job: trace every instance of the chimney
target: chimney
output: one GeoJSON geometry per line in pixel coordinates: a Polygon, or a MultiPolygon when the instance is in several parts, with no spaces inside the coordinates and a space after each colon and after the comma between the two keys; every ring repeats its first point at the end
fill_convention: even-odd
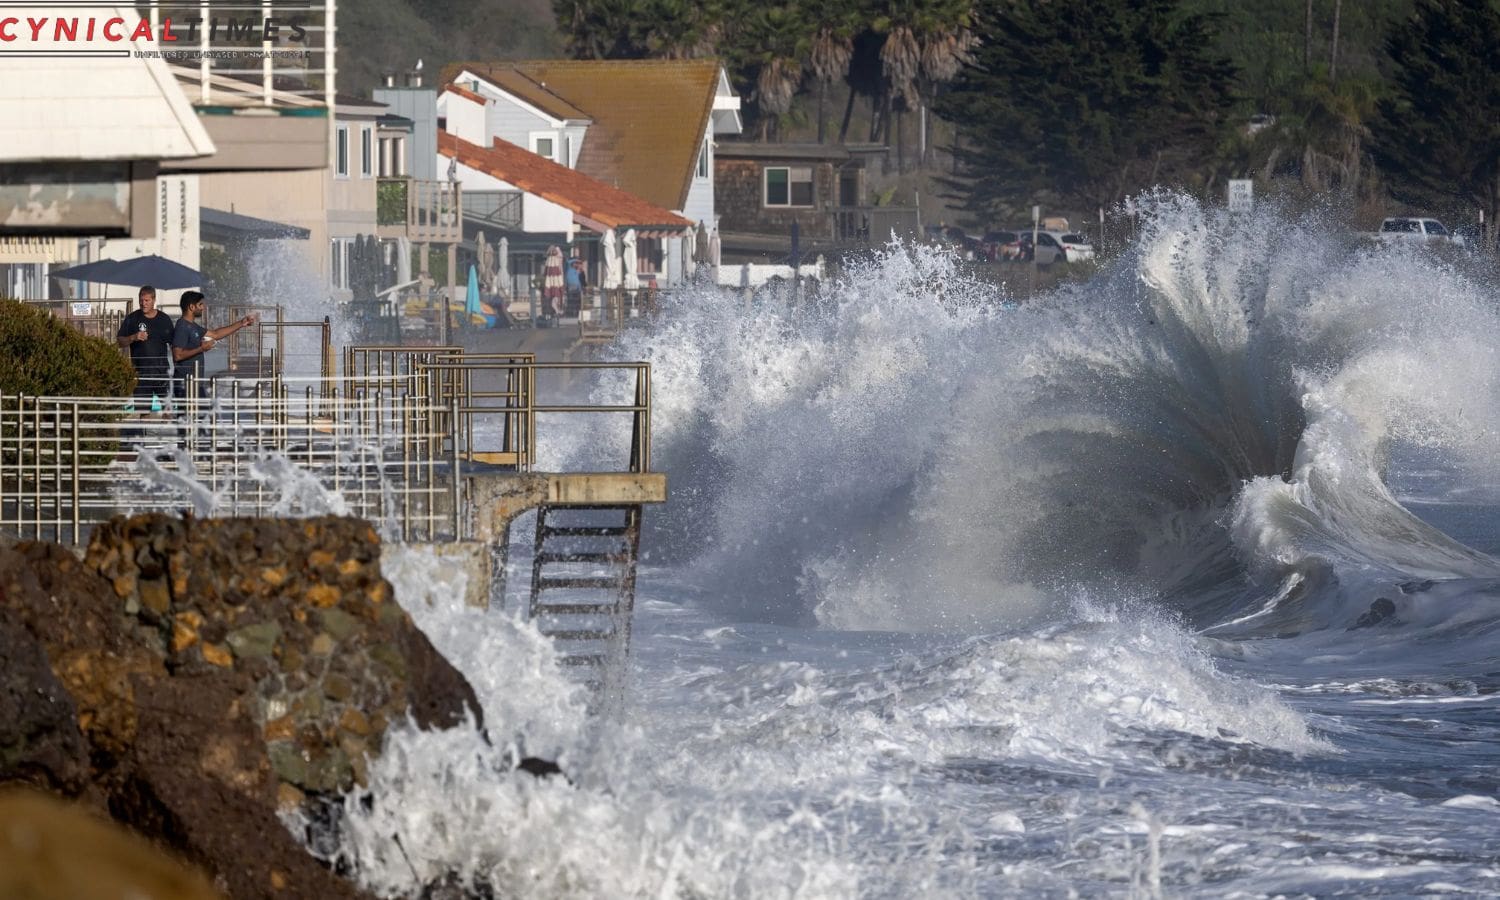
{"type": "Polygon", "coordinates": [[[397,75],[393,72],[385,72],[382,76],[384,86],[388,88],[394,88],[396,85],[396,81],[397,75]]]}
{"type": "Polygon", "coordinates": [[[406,79],[408,88],[418,88],[422,86],[422,73],[414,70],[407,73],[406,79]]]}

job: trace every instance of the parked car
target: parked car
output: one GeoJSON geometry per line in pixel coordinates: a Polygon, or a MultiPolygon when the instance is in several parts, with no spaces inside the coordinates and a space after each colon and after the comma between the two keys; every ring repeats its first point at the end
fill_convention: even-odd
{"type": "Polygon", "coordinates": [[[1455,243],[1454,237],[1444,225],[1436,219],[1415,217],[1390,217],[1383,220],[1380,229],[1373,236],[1378,240],[1385,242],[1455,243]]]}
{"type": "Polygon", "coordinates": [[[1050,265],[1057,262],[1072,263],[1095,258],[1094,249],[1085,236],[1075,232],[1049,231],[1040,231],[1036,237],[1036,247],[1031,246],[1032,235],[1029,231],[1021,233],[1022,258],[1026,260],[1034,260],[1041,265],[1050,265]]]}
{"type": "Polygon", "coordinates": [[[962,256],[968,259],[979,258],[981,253],[981,239],[967,233],[959,226],[928,226],[924,229],[929,240],[950,245],[962,256]]]}
{"type": "Polygon", "coordinates": [[[986,232],[982,237],[980,243],[981,259],[992,262],[1018,260],[1022,253],[1020,236],[1016,231],[999,230],[986,232]]]}

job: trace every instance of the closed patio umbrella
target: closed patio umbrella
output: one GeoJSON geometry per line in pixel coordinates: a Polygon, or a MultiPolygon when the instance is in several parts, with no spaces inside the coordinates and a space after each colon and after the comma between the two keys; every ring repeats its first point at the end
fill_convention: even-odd
{"type": "Polygon", "coordinates": [[[608,229],[601,238],[604,255],[603,287],[612,289],[620,287],[622,282],[622,274],[618,233],[613,229],[608,229]]]}
{"type": "Polygon", "coordinates": [[[560,246],[552,245],[547,249],[543,273],[543,297],[554,314],[559,316],[563,313],[565,298],[565,283],[563,255],[560,246]]]}
{"type": "Polygon", "coordinates": [[[624,287],[629,290],[639,288],[639,261],[637,253],[637,235],[635,229],[627,229],[623,235],[621,251],[624,267],[624,287]]]}
{"type": "Polygon", "coordinates": [[[468,275],[466,294],[466,312],[471,316],[478,316],[482,315],[478,274],[476,266],[470,264],[468,275]]]}
{"type": "Polygon", "coordinates": [[[695,262],[701,265],[711,264],[711,251],[708,230],[701,220],[696,227],[694,235],[694,247],[693,258],[695,262]]]}
{"type": "Polygon", "coordinates": [[[507,237],[503,236],[499,238],[496,256],[496,274],[497,292],[504,296],[509,297],[512,293],[509,254],[509,242],[507,237]]]}

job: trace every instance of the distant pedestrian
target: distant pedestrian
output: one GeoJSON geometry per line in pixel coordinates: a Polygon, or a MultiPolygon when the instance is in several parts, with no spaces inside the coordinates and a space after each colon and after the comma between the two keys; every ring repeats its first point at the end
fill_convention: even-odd
{"type": "Polygon", "coordinates": [[[117,334],[117,343],[123,349],[128,349],[137,378],[134,398],[146,405],[145,411],[160,411],[162,405],[170,396],[170,347],[174,330],[173,319],[156,308],[156,290],[149,285],[140,287],[138,294],[139,308],[125,316],[117,334]]]}
{"type": "Polygon", "coordinates": [[[567,312],[576,316],[581,308],[583,293],[588,285],[583,262],[580,258],[574,257],[569,261],[569,265],[565,273],[567,292],[567,312]]]}
{"type": "Polygon", "coordinates": [[[190,377],[199,385],[198,394],[202,396],[202,381],[204,372],[203,355],[216,346],[217,342],[256,322],[258,318],[253,314],[245,316],[230,325],[215,329],[208,329],[203,323],[208,312],[203,293],[196,291],[187,291],[182,295],[180,303],[182,315],[176,324],[171,342],[174,365],[174,394],[178,400],[186,398],[186,384],[190,377]]]}

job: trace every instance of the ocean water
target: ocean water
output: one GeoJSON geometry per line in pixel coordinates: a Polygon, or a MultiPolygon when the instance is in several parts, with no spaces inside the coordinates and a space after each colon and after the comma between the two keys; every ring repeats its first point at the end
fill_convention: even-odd
{"type": "MultiPolygon", "coordinates": [[[[349,798],[341,861],[370,890],[405,897],[441,880],[513,898],[1500,896],[1500,387],[1500,290],[1464,265],[1418,253],[1356,247],[1318,218],[1293,219],[1269,210],[1238,219],[1168,194],[1147,200],[1135,249],[1090,279],[1018,308],[936,250],[895,247],[798,306],[682,296],[657,331],[627,333],[612,355],[653,362],[654,466],[671,477],[671,503],[648,510],[631,660],[622,699],[596,716],[536,631],[507,609],[465,610],[454,575],[418,549],[393,554],[386,571],[421,627],[477,686],[490,733],[395,731],[364,792],[349,798]],[[519,754],[557,759],[569,778],[536,779],[510,770],[519,754]]],[[[620,451],[618,435],[586,421],[544,429],[544,464],[582,465],[620,451]]]]}

